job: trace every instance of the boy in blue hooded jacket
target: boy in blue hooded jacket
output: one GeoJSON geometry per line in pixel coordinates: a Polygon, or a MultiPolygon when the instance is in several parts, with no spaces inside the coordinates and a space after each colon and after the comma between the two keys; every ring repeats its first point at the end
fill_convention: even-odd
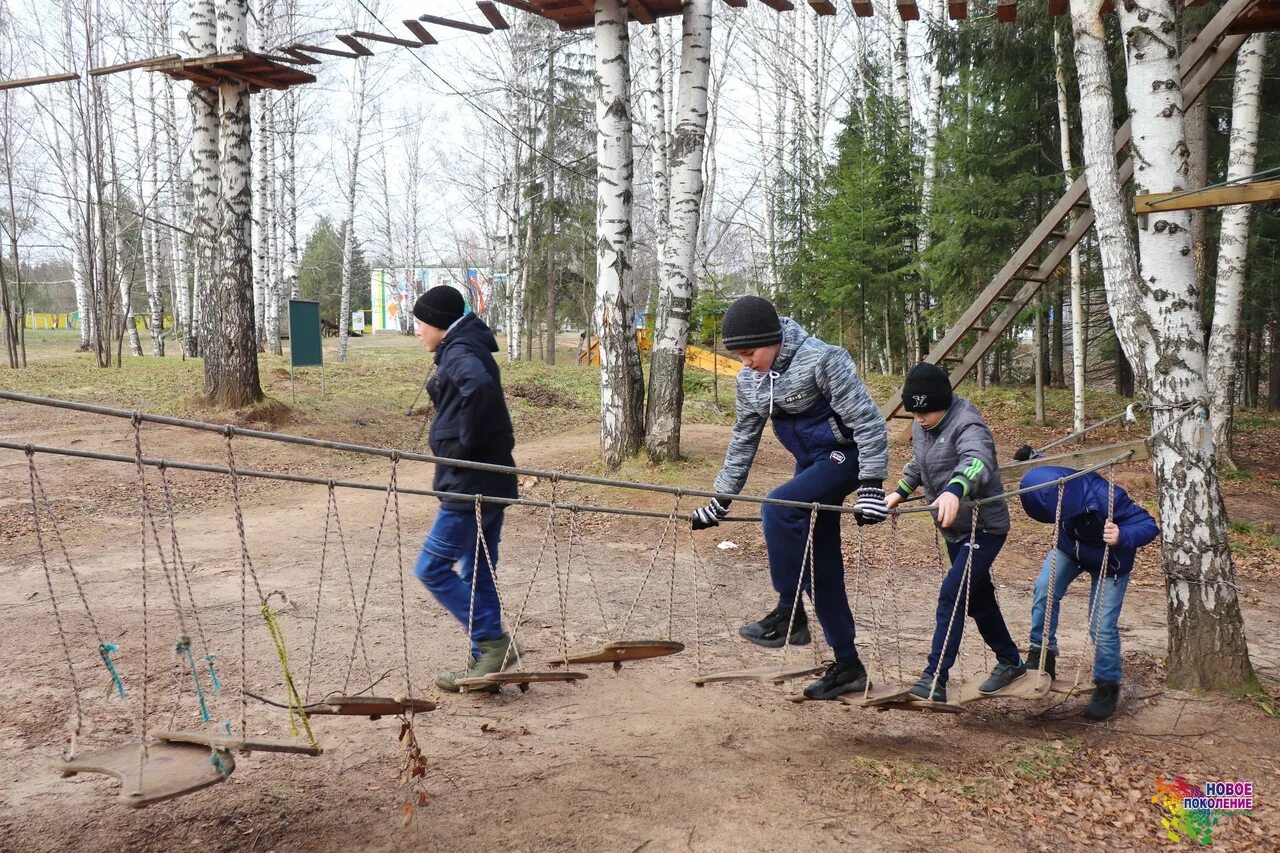
{"type": "MultiPolygon", "coordinates": [[[[437,456],[513,467],[514,432],[493,353],[499,349],[490,327],[474,313],[468,313],[460,291],[442,284],[426,291],[414,304],[415,331],[427,352],[434,354],[437,370],[426,387],[435,408],[429,434],[430,451],[437,456]]],[[[477,521],[474,498],[444,498],[415,565],[415,574],[433,596],[463,627],[471,630],[471,652],[465,671],[441,673],[435,683],[443,690],[458,692],[457,679],[474,678],[500,671],[512,642],[503,627],[494,576],[505,509],[504,503],[483,503],[479,517],[484,544],[477,550],[477,521]]],[[[435,467],[434,490],[462,495],[513,498],[519,496],[515,474],[440,464],[435,467]]]]}
{"type": "MultiPolygon", "coordinates": [[[[1046,558],[1036,583],[1032,609],[1028,667],[1056,674],[1056,633],[1060,602],[1072,582],[1084,572],[1090,575],[1089,611],[1093,617],[1090,632],[1096,646],[1094,669],[1095,691],[1083,714],[1086,718],[1101,721],[1111,716],[1117,707],[1122,676],[1118,621],[1137,550],[1160,535],[1155,519],[1128,496],[1124,489],[1091,472],[1066,482],[1062,488],[1062,504],[1055,548],[1046,558]],[[1043,635],[1051,572],[1055,574],[1047,644],[1043,635]]],[[[1027,472],[1020,483],[1022,489],[1041,487],[1020,495],[1023,508],[1030,517],[1043,523],[1053,523],[1057,517],[1058,488],[1048,484],[1077,472],[1069,468],[1042,465],[1027,472]]]]}

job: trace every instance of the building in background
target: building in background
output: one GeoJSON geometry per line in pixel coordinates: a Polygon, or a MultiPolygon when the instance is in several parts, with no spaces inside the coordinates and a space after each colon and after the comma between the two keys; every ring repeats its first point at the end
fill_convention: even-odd
{"type": "Polygon", "coordinates": [[[427,289],[440,285],[450,285],[462,293],[468,309],[487,319],[487,310],[493,299],[495,288],[502,286],[506,278],[505,274],[494,275],[486,268],[438,267],[411,268],[373,268],[371,272],[372,332],[412,332],[411,310],[415,300],[427,289]]]}

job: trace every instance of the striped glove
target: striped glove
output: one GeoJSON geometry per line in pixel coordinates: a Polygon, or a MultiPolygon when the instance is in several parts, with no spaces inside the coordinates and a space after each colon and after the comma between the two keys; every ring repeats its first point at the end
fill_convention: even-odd
{"type": "Polygon", "coordinates": [[[889,510],[885,500],[885,490],[877,485],[862,485],[856,491],[857,500],[855,504],[856,517],[858,525],[866,525],[880,523],[887,519],[889,510]]]}
{"type": "Polygon", "coordinates": [[[701,530],[718,526],[721,520],[728,515],[729,499],[722,502],[712,497],[709,504],[694,511],[691,523],[692,530],[701,530]]]}

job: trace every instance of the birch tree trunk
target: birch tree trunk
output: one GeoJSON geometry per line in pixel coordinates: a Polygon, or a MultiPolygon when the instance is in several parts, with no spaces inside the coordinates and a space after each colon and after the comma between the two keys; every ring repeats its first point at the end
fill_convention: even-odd
{"type": "MultiPolygon", "coordinates": [[[[1153,419],[1152,462],[1158,484],[1169,625],[1168,683],[1175,688],[1237,691],[1257,685],[1248,654],[1227,535],[1226,515],[1215,470],[1207,407],[1203,326],[1196,305],[1188,214],[1184,211],[1153,214],[1139,237],[1141,267],[1135,252],[1113,152],[1112,94],[1099,0],[1072,0],[1071,7],[1080,92],[1086,173],[1095,215],[1109,306],[1120,343],[1142,387],[1150,392],[1153,419]]],[[[1137,193],[1169,192],[1180,186],[1187,169],[1173,10],[1170,0],[1141,0],[1119,10],[1128,70],[1127,93],[1133,130],[1132,150],[1137,193]]]]}
{"type": "MultiPolygon", "coordinates": [[[[144,244],[146,255],[146,277],[153,355],[163,357],[165,353],[164,306],[161,266],[162,240],[155,224],[144,220],[144,244]]],[[[159,146],[158,101],[155,88],[155,75],[147,75],[147,99],[149,119],[149,138],[145,154],[143,196],[144,200],[143,213],[156,219],[161,212],[158,202],[158,183],[160,152],[159,146]]]]}
{"type": "MultiPolygon", "coordinates": [[[[192,168],[194,274],[191,315],[188,335],[190,356],[202,354],[208,342],[207,321],[216,316],[215,283],[219,279],[218,246],[220,180],[219,169],[219,98],[217,89],[191,86],[188,95],[193,121],[191,150],[192,168]]],[[[191,0],[188,39],[197,56],[216,55],[217,49],[215,0],[191,0]]]]}
{"type": "Polygon", "coordinates": [[[268,136],[266,112],[267,106],[265,93],[260,93],[253,103],[252,116],[253,180],[252,203],[253,237],[252,270],[252,288],[255,330],[260,350],[264,348],[267,339],[265,325],[266,283],[270,261],[268,254],[268,237],[266,200],[268,183],[271,166],[267,153],[268,136]]]}
{"type": "Polygon", "coordinates": [[[630,102],[630,48],[626,6],[618,0],[595,0],[596,98],[597,140],[597,297],[595,310],[599,341],[601,376],[601,441],[603,461],[611,469],[639,450],[643,436],[643,379],[633,326],[634,305],[630,280],[632,237],[633,150],[630,102]]]}
{"type": "MultiPolygon", "coordinates": [[[[237,82],[223,82],[218,89],[220,104],[218,131],[218,249],[220,253],[218,275],[207,283],[203,313],[204,396],[209,405],[228,408],[244,407],[263,399],[258,369],[254,315],[251,249],[252,232],[251,140],[248,85],[237,82]]],[[[247,0],[217,0],[217,50],[221,55],[247,51],[247,0]]]]}
{"type": "Polygon", "coordinates": [[[337,360],[345,363],[348,353],[350,326],[351,296],[355,250],[354,219],[360,157],[365,119],[366,73],[366,59],[359,58],[355,60],[353,91],[352,137],[348,151],[348,177],[344,223],[343,264],[338,324],[339,330],[337,360]]]}
{"type": "MultiPolygon", "coordinates": [[[[1079,433],[1085,429],[1085,402],[1086,362],[1087,350],[1085,338],[1087,318],[1083,297],[1083,281],[1079,242],[1070,250],[1070,291],[1072,326],[1073,385],[1073,431],[1079,433]]],[[[1059,30],[1056,25],[1053,32],[1055,59],[1055,75],[1061,154],[1065,185],[1069,188],[1077,175],[1072,161],[1070,139],[1070,125],[1065,68],[1065,50],[1060,37],[1059,30]]],[[[1075,216],[1074,211],[1069,215],[1067,231],[1074,224],[1075,216]]]]}
{"type": "MultiPolygon", "coordinates": [[[[1239,372],[1242,299],[1247,267],[1251,205],[1236,205],[1223,208],[1207,375],[1212,392],[1211,413],[1214,441],[1219,467],[1236,468],[1231,456],[1231,426],[1239,372]]],[[[1253,174],[1257,156],[1261,90],[1268,33],[1253,34],[1242,46],[1237,54],[1227,172],[1227,181],[1240,180],[1253,174]]]]}
{"type": "Polygon", "coordinates": [[[267,233],[267,252],[268,262],[265,295],[264,319],[265,343],[266,349],[273,355],[283,355],[280,331],[280,309],[281,293],[285,277],[285,261],[283,256],[280,208],[280,142],[277,130],[277,120],[282,105],[280,99],[273,98],[264,112],[266,119],[264,131],[268,138],[266,149],[266,161],[269,165],[266,188],[267,194],[264,206],[266,210],[264,228],[267,233]]]}
{"type": "Polygon", "coordinates": [[[701,216],[703,188],[703,156],[705,150],[711,58],[712,18],[711,0],[684,0],[677,122],[671,148],[672,187],[670,193],[669,233],[661,260],[661,283],[650,368],[650,380],[646,419],[646,445],[652,460],[679,459],[685,359],[689,325],[697,283],[695,263],[701,216]]]}
{"type": "MultiPolygon", "coordinates": [[[[165,89],[163,97],[163,119],[166,171],[168,178],[165,196],[165,210],[170,223],[176,226],[184,222],[182,195],[183,180],[177,138],[177,119],[176,96],[172,79],[165,74],[163,82],[165,89]]],[[[169,233],[169,260],[174,309],[174,331],[183,357],[192,355],[191,334],[191,299],[188,273],[185,236],[172,228],[169,233]]]]}
{"type": "Polygon", "coordinates": [[[646,90],[646,122],[650,143],[650,154],[653,186],[652,190],[655,219],[655,253],[660,267],[666,255],[666,242],[669,230],[670,198],[668,163],[670,141],[668,137],[666,120],[668,92],[667,81],[666,45],[662,36],[666,28],[655,24],[649,31],[649,48],[648,65],[649,85],[646,90]]]}
{"type": "MultiPolygon", "coordinates": [[[[925,139],[920,212],[917,243],[918,252],[923,256],[932,246],[931,218],[937,171],[937,147],[940,131],[940,118],[943,88],[943,76],[942,71],[943,51],[939,41],[946,25],[944,17],[945,7],[943,0],[935,0],[931,5],[930,15],[934,32],[925,117],[925,139]]],[[[922,325],[921,316],[922,303],[926,301],[928,292],[917,286],[908,296],[907,353],[909,366],[922,361],[921,340],[922,325]]]]}

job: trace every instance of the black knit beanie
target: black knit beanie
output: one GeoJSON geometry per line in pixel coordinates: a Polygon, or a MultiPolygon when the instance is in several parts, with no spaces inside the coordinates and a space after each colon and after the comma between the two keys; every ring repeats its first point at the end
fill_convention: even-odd
{"type": "Polygon", "coordinates": [[[429,289],[418,298],[412,310],[413,315],[423,323],[441,329],[447,329],[465,314],[465,302],[461,293],[450,285],[439,285],[429,289]]]}
{"type": "Polygon", "coordinates": [[[782,342],[782,330],[780,320],[775,307],[767,300],[757,296],[745,296],[736,300],[728,309],[723,317],[722,328],[723,345],[729,352],[771,346],[782,342]]]}
{"type": "Polygon", "coordinates": [[[908,375],[902,392],[903,408],[910,412],[927,412],[942,411],[951,407],[953,400],[953,393],[948,376],[934,364],[922,363],[912,369],[908,375]]]}

